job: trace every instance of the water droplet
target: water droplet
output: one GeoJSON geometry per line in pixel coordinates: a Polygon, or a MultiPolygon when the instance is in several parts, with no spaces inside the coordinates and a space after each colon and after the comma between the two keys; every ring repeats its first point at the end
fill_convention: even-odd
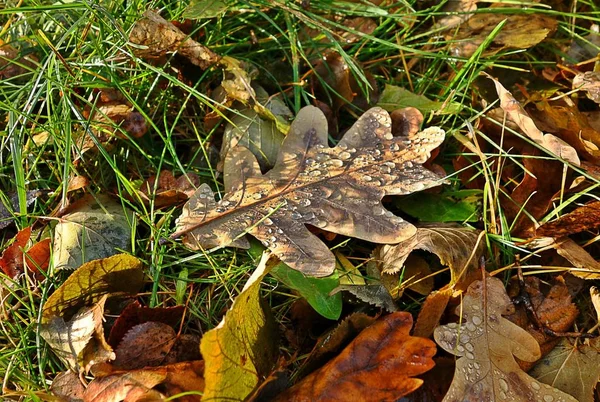
{"type": "Polygon", "coordinates": [[[540,384],[534,381],[535,382],[531,382],[531,388],[535,390],[540,390],[540,384]]]}
{"type": "Polygon", "coordinates": [[[461,353],[462,353],[466,350],[465,349],[462,345],[458,345],[457,348],[457,350],[461,353]]]}
{"type": "Polygon", "coordinates": [[[268,229],[267,232],[268,234],[272,234],[273,233],[273,229],[268,229]]]}
{"type": "Polygon", "coordinates": [[[354,148],[349,148],[346,150],[350,153],[355,153],[356,151],[356,149],[354,148]]]}
{"type": "Polygon", "coordinates": [[[472,359],[471,360],[475,358],[474,354],[468,351],[465,354],[465,355],[468,359],[472,359]]]}
{"type": "Polygon", "coordinates": [[[253,193],[253,197],[255,200],[259,200],[264,197],[264,194],[259,192],[258,192],[254,194],[253,193]]]}
{"type": "Polygon", "coordinates": [[[372,213],[377,216],[379,216],[384,215],[386,211],[385,210],[382,206],[378,205],[372,209],[372,213]]]}
{"type": "Polygon", "coordinates": [[[478,328],[470,321],[466,323],[466,326],[467,330],[472,331],[474,331],[478,328]]]}
{"type": "Polygon", "coordinates": [[[341,144],[337,146],[340,150],[345,151],[348,147],[346,145],[342,144],[341,144]]]}
{"type": "Polygon", "coordinates": [[[343,160],[347,160],[351,158],[352,156],[349,152],[343,151],[344,152],[340,152],[338,156],[339,156],[339,158],[343,160]]]}
{"type": "Polygon", "coordinates": [[[465,346],[465,348],[469,351],[473,352],[474,351],[474,347],[473,344],[469,343],[466,343],[465,346]]]}
{"type": "Polygon", "coordinates": [[[266,218],[261,222],[264,224],[268,226],[272,225],[273,223],[273,221],[269,218],[268,217],[266,218]]]}
{"type": "Polygon", "coordinates": [[[317,154],[316,156],[316,160],[320,162],[322,162],[326,161],[330,159],[330,155],[326,154],[317,154]]]}
{"type": "Polygon", "coordinates": [[[503,378],[500,378],[499,380],[499,384],[502,391],[507,392],[509,388],[507,381],[503,378]]]}
{"type": "Polygon", "coordinates": [[[306,220],[311,220],[315,218],[315,214],[313,212],[309,212],[305,214],[304,213],[303,218],[306,220]]]}
{"type": "Polygon", "coordinates": [[[338,159],[333,159],[328,162],[329,166],[336,167],[341,167],[345,164],[344,163],[342,160],[338,159]]]}
{"type": "Polygon", "coordinates": [[[311,165],[315,163],[316,163],[315,159],[311,158],[307,158],[305,161],[305,162],[307,165],[311,165]]]}
{"type": "Polygon", "coordinates": [[[383,165],[384,166],[380,166],[380,171],[383,173],[387,174],[391,173],[391,171],[390,167],[383,165]]]}
{"type": "Polygon", "coordinates": [[[301,219],[302,217],[302,215],[301,214],[297,212],[293,212],[291,215],[292,219],[301,219]]]}
{"type": "Polygon", "coordinates": [[[479,370],[480,368],[480,364],[478,362],[474,362],[474,365],[475,369],[479,370]]]}
{"type": "Polygon", "coordinates": [[[270,245],[269,241],[265,240],[260,241],[262,242],[262,243],[265,247],[269,247],[270,245]]]}
{"type": "Polygon", "coordinates": [[[223,213],[227,210],[226,209],[221,207],[217,207],[216,210],[217,213],[223,213]]]}
{"type": "Polygon", "coordinates": [[[273,236],[271,237],[270,238],[270,242],[274,244],[277,242],[277,237],[273,236]]]}
{"type": "Polygon", "coordinates": [[[501,390],[500,395],[501,399],[506,399],[507,397],[506,393],[502,391],[501,390]]]}
{"type": "Polygon", "coordinates": [[[382,137],[386,140],[392,140],[394,138],[392,134],[391,133],[387,133],[382,137]]]}
{"type": "Polygon", "coordinates": [[[391,143],[389,147],[390,151],[395,152],[399,151],[400,150],[400,146],[396,143],[391,143]]]}
{"type": "Polygon", "coordinates": [[[366,182],[370,182],[374,179],[372,177],[368,175],[364,175],[363,177],[362,175],[362,180],[366,182]]]}
{"type": "Polygon", "coordinates": [[[308,199],[302,199],[298,202],[299,204],[300,205],[304,207],[307,207],[311,205],[311,201],[308,199]]]}
{"type": "Polygon", "coordinates": [[[283,234],[284,233],[282,229],[280,229],[280,228],[275,231],[279,234],[283,234]]]}
{"type": "Polygon", "coordinates": [[[315,227],[323,228],[327,226],[327,222],[322,220],[318,220],[313,223],[315,227]]]}
{"type": "Polygon", "coordinates": [[[554,397],[551,395],[544,395],[543,398],[544,402],[552,402],[554,401],[554,397]]]}
{"type": "Polygon", "coordinates": [[[464,333],[462,333],[459,338],[461,343],[465,343],[469,342],[471,338],[470,337],[468,334],[464,333]]]}
{"type": "Polygon", "coordinates": [[[322,172],[318,170],[314,170],[309,172],[309,176],[313,177],[317,177],[321,175],[322,173],[322,172]]]}
{"type": "Polygon", "coordinates": [[[472,322],[477,326],[479,326],[482,322],[482,320],[480,316],[476,315],[472,317],[472,322]]]}

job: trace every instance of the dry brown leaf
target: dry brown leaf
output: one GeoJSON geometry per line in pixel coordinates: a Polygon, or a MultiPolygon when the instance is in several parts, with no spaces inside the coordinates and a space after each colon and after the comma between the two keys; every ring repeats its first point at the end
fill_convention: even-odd
{"type": "MultiPolygon", "coordinates": [[[[528,276],[525,280],[525,285],[524,289],[540,324],[556,332],[566,332],[570,330],[578,315],[579,311],[574,303],[570,292],[562,277],[558,276],[550,288],[543,287],[538,277],[528,276]]],[[[559,340],[559,338],[548,335],[535,323],[531,321],[530,316],[524,306],[518,306],[514,314],[508,315],[507,319],[523,328],[535,338],[540,347],[542,357],[551,351],[559,340]]],[[[518,286],[513,286],[509,291],[509,296],[518,296],[518,286]]],[[[522,369],[527,370],[534,365],[526,362],[519,362],[522,369]]]]}
{"type": "Polygon", "coordinates": [[[160,58],[164,56],[168,53],[176,52],[189,59],[191,63],[205,69],[220,60],[220,57],[204,46],[193,40],[174,25],[161,17],[153,11],[148,10],[143,13],[143,18],[134,25],[129,37],[129,41],[137,45],[134,51],[137,56],[144,58],[160,58]]]}
{"type": "Polygon", "coordinates": [[[577,208],[573,211],[553,221],[541,225],[535,232],[536,236],[541,237],[561,237],[594,229],[600,227],[600,201],[594,201],[577,208]]]}
{"type": "Polygon", "coordinates": [[[557,388],[573,396],[580,402],[594,402],[594,389],[600,378],[600,353],[596,345],[598,344],[597,340],[592,340],[583,344],[573,344],[569,338],[562,338],[557,346],[546,356],[537,363],[537,365],[528,373],[533,377],[544,383],[557,388]]]}
{"type": "Polygon", "coordinates": [[[477,9],[477,4],[480,0],[449,0],[444,6],[442,10],[446,15],[438,20],[434,26],[434,29],[438,28],[443,29],[449,29],[467,21],[473,16],[473,12],[477,9]]]}
{"type": "Polygon", "coordinates": [[[322,112],[314,107],[306,107],[299,112],[283,144],[275,168],[262,176],[255,158],[247,148],[234,147],[225,160],[224,171],[227,194],[217,203],[209,185],[203,184],[185,206],[172,238],[183,236],[184,243],[194,249],[228,246],[248,247],[248,242],[243,236],[248,233],[257,238],[286,264],[309,275],[324,276],[331,274],[335,267],[335,258],[326,246],[306,228],[306,224],[344,235],[352,236],[377,243],[396,243],[414,235],[416,228],[383,208],[380,201],[384,195],[406,194],[439,185],[442,179],[421,166],[444,139],[444,131],[436,127],[430,127],[410,137],[393,138],[389,114],[379,108],[374,108],[365,113],[345,135],[334,149],[327,146],[327,122],[322,112]]]}
{"type": "Polygon", "coordinates": [[[0,268],[4,274],[10,278],[14,278],[23,273],[24,267],[23,251],[30,239],[31,235],[31,227],[27,227],[27,228],[20,230],[15,237],[11,245],[4,250],[0,259],[0,268]]]}
{"type": "Polygon", "coordinates": [[[563,257],[571,263],[576,269],[568,270],[571,274],[584,279],[600,279],[600,262],[596,261],[585,249],[569,238],[561,238],[555,240],[555,247],[559,255],[563,257]]]}
{"type": "Polygon", "coordinates": [[[499,81],[488,74],[483,73],[494,82],[500,101],[500,106],[507,114],[510,119],[515,122],[525,135],[548,151],[569,162],[577,166],[581,164],[575,149],[559,138],[551,134],[545,134],[537,127],[532,119],[513,96],[499,81]]]}
{"type": "Polygon", "coordinates": [[[475,401],[488,402],[506,400],[526,402],[536,401],[577,402],[571,396],[534,379],[520,369],[514,357],[530,362],[539,359],[540,355],[539,345],[534,338],[521,328],[501,316],[513,310],[513,305],[507,295],[501,280],[489,277],[481,281],[473,282],[469,287],[461,306],[457,307],[457,312],[462,318],[462,322],[444,325],[436,328],[434,335],[436,342],[446,351],[460,357],[456,362],[456,369],[454,379],[444,401],[475,401]]]}
{"type": "Polygon", "coordinates": [[[449,301],[454,291],[450,286],[445,286],[445,287],[429,294],[423,303],[415,324],[413,335],[429,338],[433,334],[435,329],[439,324],[441,318],[445,311],[449,301]]]}
{"type": "Polygon", "coordinates": [[[137,193],[146,204],[153,200],[155,208],[158,208],[175,205],[187,200],[196,190],[200,183],[198,176],[193,173],[187,173],[180,176],[176,179],[172,172],[167,170],[162,170],[158,176],[154,175],[149,178],[143,183],[137,193]]]}
{"type": "Polygon", "coordinates": [[[381,264],[381,268],[384,273],[395,273],[400,271],[410,253],[415,250],[425,250],[438,256],[442,264],[447,265],[450,269],[452,277],[451,284],[456,289],[463,290],[480,275],[478,270],[479,258],[483,252],[485,244],[479,237],[482,232],[457,225],[447,225],[438,224],[434,225],[425,225],[418,227],[415,235],[408,239],[396,245],[384,245],[376,253],[376,260],[381,264]]]}
{"type": "Polygon", "coordinates": [[[4,44],[4,42],[0,40],[0,80],[7,80],[24,74],[34,70],[37,62],[36,58],[31,55],[22,57],[18,50],[8,44],[4,44]]]}
{"type": "Polygon", "coordinates": [[[138,369],[149,366],[158,366],[162,364],[176,342],[177,338],[176,334],[172,327],[166,324],[158,322],[147,322],[137,325],[130,329],[125,335],[115,350],[116,357],[112,365],[117,369],[126,370],[138,369]]]}
{"type": "Polygon", "coordinates": [[[581,90],[586,92],[587,97],[597,103],[600,103],[600,72],[596,72],[588,71],[589,72],[581,73],[577,74],[573,79],[572,85],[573,89],[581,90]]]}
{"type": "Polygon", "coordinates": [[[83,402],[83,395],[85,391],[84,385],[78,375],[78,374],[70,370],[59,373],[54,379],[50,389],[53,394],[59,398],[61,402],[83,402]]]}
{"type": "Polygon", "coordinates": [[[163,367],[130,371],[123,373],[115,373],[101,378],[97,378],[89,384],[83,395],[84,402],[107,402],[136,401],[146,395],[157,385],[163,382],[167,377],[167,369],[163,367]]]}
{"type": "Polygon", "coordinates": [[[451,29],[446,35],[446,39],[456,43],[451,49],[452,55],[469,58],[489,36],[492,31],[501,23],[506,20],[505,24],[502,29],[494,38],[491,46],[483,54],[494,54],[501,50],[510,48],[525,49],[536,45],[555,31],[558,24],[554,18],[540,14],[513,14],[509,15],[502,13],[477,13],[460,26],[458,33],[451,29]]]}
{"type": "Polygon", "coordinates": [[[394,401],[418,388],[424,381],[412,377],[430,370],[434,365],[432,358],[436,351],[434,343],[427,339],[410,336],[409,332],[412,326],[412,316],[404,311],[388,315],[363,331],[345,348],[343,352],[320,369],[312,373],[299,383],[274,399],[274,402],[284,401],[288,402],[311,401],[342,401],[365,400],[366,394],[371,401],[394,401]]]}

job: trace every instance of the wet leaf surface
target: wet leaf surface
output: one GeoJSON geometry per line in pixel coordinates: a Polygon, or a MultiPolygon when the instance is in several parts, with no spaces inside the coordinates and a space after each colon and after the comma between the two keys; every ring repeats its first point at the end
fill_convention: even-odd
{"type": "Polygon", "coordinates": [[[537,228],[535,234],[540,237],[562,237],[594,229],[600,227],[600,201],[594,201],[579,207],[555,220],[544,224],[537,228]]]}
{"type": "Polygon", "coordinates": [[[24,255],[23,251],[30,239],[31,233],[31,227],[28,227],[18,232],[13,241],[3,252],[0,258],[0,268],[4,274],[11,278],[15,278],[18,275],[23,273],[24,269],[24,255]]]}
{"type": "Polygon", "coordinates": [[[535,339],[523,329],[505,319],[502,315],[514,309],[501,280],[489,277],[481,281],[473,282],[469,287],[461,305],[456,309],[462,318],[461,323],[453,323],[437,327],[434,333],[435,341],[447,352],[457,356],[454,379],[444,401],[483,401],[511,400],[524,402],[549,400],[575,402],[575,398],[536,380],[522,371],[516,361],[515,357],[528,362],[536,361],[540,356],[539,346],[535,339]]]}
{"type": "Polygon", "coordinates": [[[380,319],[363,331],[337,356],[320,369],[312,373],[299,383],[274,399],[274,401],[304,401],[363,400],[367,394],[371,400],[386,401],[396,400],[420,387],[423,381],[412,377],[423,373],[435,366],[432,359],[436,351],[433,342],[428,339],[409,336],[409,332],[412,326],[412,317],[409,313],[397,312],[380,319]]]}
{"type": "Polygon", "coordinates": [[[420,166],[444,139],[444,131],[436,127],[431,127],[411,137],[392,137],[390,116],[381,109],[372,109],[363,115],[334,148],[327,147],[327,122],[324,116],[316,107],[305,107],[297,116],[282,146],[277,163],[271,171],[262,176],[252,153],[242,146],[231,150],[225,162],[224,172],[229,191],[220,202],[214,201],[214,196],[208,185],[203,185],[184,207],[174,238],[182,236],[185,244],[194,249],[231,245],[248,248],[248,243],[243,237],[246,232],[257,238],[286,264],[308,275],[323,276],[331,274],[335,266],[334,256],[324,244],[308,231],[307,224],[336,233],[352,236],[378,243],[395,243],[410,237],[417,231],[413,226],[383,208],[380,201],[384,195],[406,194],[441,184],[441,178],[420,166]]]}

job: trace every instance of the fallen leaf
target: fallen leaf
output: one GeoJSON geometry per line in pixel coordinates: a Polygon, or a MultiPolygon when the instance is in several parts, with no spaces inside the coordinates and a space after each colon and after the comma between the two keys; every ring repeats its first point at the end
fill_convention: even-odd
{"type": "Polygon", "coordinates": [[[108,257],[117,253],[121,250],[129,250],[131,246],[131,227],[134,215],[119,203],[104,195],[97,195],[96,198],[89,195],[80,200],[72,206],[71,212],[63,216],[55,228],[55,237],[53,247],[53,263],[55,269],[76,269],[85,262],[108,257]]]}
{"type": "Polygon", "coordinates": [[[40,326],[39,333],[52,349],[55,354],[64,361],[71,370],[82,372],[88,372],[91,365],[114,359],[114,354],[111,347],[105,341],[102,326],[105,302],[107,298],[106,294],[91,307],[83,307],[68,321],[59,316],[47,317],[40,326]]]}
{"type": "MultiPolygon", "coordinates": [[[[12,224],[15,218],[13,211],[18,211],[20,203],[18,193],[4,193],[5,197],[0,197],[0,229],[3,229],[7,227],[12,224]],[[9,202],[6,203],[9,205],[5,205],[5,200],[9,202]]],[[[42,194],[42,190],[30,190],[25,193],[25,206],[28,207],[33,204],[38,197],[42,194]]]]}
{"type": "Polygon", "coordinates": [[[376,259],[384,273],[399,273],[410,253],[415,250],[425,250],[438,256],[441,263],[449,267],[451,274],[451,284],[455,289],[464,290],[481,273],[478,271],[479,259],[485,249],[485,242],[480,239],[480,231],[471,229],[457,225],[432,225],[420,226],[412,237],[396,245],[384,245],[376,251],[376,259]]]}
{"type": "Polygon", "coordinates": [[[235,300],[231,308],[217,327],[205,333],[201,341],[200,349],[205,362],[204,376],[206,383],[203,400],[245,400],[259,384],[259,380],[269,374],[278,354],[276,328],[270,310],[262,303],[260,295],[260,286],[262,278],[268,273],[269,268],[267,264],[270,254],[264,253],[256,269],[242,291],[235,300]]]}
{"type": "Polygon", "coordinates": [[[223,0],[192,0],[186,8],[182,17],[196,20],[214,18],[224,14],[230,7],[229,1],[223,0]]]}
{"type": "Polygon", "coordinates": [[[40,241],[31,246],[25,253],[25,261],[27,268],[35,274],[37,279],[41,281],[44,277],[44,272],[46,272],[50,262],[51,248],[51,239],[48,238],[40,241]]]}
{"type": "Polygon", "coordinates": [[[424,120],[423,114],[416,107],[404,107],[404,108],[393,110],[390,115],[392,122],[392,134],[395,136],[412,136],[418,133],[424,120]]]}
{"type": "Polygon", "coordinates": [[[392,312],[399,311],[388,289],[383,284],[367,284],[363,285],[340,285],[330,293],[334,295],[342,291],[347,291],[360,300],[371,305],[382,308],[388,312],[392,312]]]}
{"type": "Polygon", "coordinates": [[[37,61],[33,55],[22,55],[19,50],[8,44],[2,42],[0,45],[0,80],[8,80],[12,78],[16,78],[34,70],[35,72],[37,61]]]}
{"type": "Polygon", "coordinates": [[[533,377],[542,382],[556,388],[573,396],[580,402],[594,402],[594,390],[600,378],[600,354],[596,346],[597,342],[595,340],[582,344],[573,343],[567,338],[562,338],[557,346],[547,355],[539,361],[529,373],[533,377]]]}
{"type": "Polygon", "coordinates": [[[445,15],[436,22],[434,29],[438,28],[449,29],[461,24],[468,20],[474,15],[473,12],[477,10],[477,2],[480,0],[449,0],[444,6],[442,10],[441,10],[445,15]]]}
{"type": "Polygon", "coordinates": [[[104,295],[113,296],[135,295],[142,286],[144,281],[141,261],[131,255],[119,254],[105,259],[91,261],[83,265],[71,275],[67,279],[45,302],[42,312],[42,325],[55,317],[63,317],[68,319],[76,313],[80,308],[97,303],[104,295]]]}
{"type": "Polygon", "coordinates": [[[553,221],[544,224],[537,228],[535,234],[539,237],[561,237],[586,231],[595,229],[600,227],[600,201],[594,201],[577,208],[571,212],[553,221]]]}
{"type": "Polygon", "coordinates": [[[557,253],[571,263],[576,269],[568,270],[571,274],[580,278],[589,280],[596,279],[600,279],[600,262],[596,261],[586,250],[571,239],[567,237],[556,239],[554,243],[557,253]]]}
{"type": "MultiPolygon", "coordinates": [[[[159,368],[135,370],[122,373],[117,373],[93,380],[86,389],[83,396],[84,402],[107,402],[136,401],[143,400],[142,398],[151,391],[152,388],[161,383],[167,378],[167,369],[163,367],[157,367],[159,368]]],[[[155,397],[160,395],[150,393],[155,397]]],[[[158,399],[149,399],[153,401],[158,399]]]]}
{"type": "Polygon", "coordinates": [[[571,45],[567,50],[567,54],[572,64],[574,64],[595,58],[598,53],[598,48],[600,48],[600,25],[591,23],[589,30],[589,34],[582,37],[578,36],[573,38],[571,45]]]}
{"type": "Polygon", "coordinates": [[[59,398],[61,402],[83,402],[83,395],[85,391],[85,388],[77,373],[70,370],[59,373],[53,380],[50,389],[53,394],[59,398]]]}
{"type": "Polygon", "coordinates": [[[475,222],[479,221],[479,206],[482,202],[482,192],[478,190],[465,190],[456,192],[443,192],[439,194],[424,193],[416,193],[398,200],[395,204],[404,212],[418,219],[422,222],[475,222]]]}
{"type": "Polygon", "coordinates": [[[515,356],[522,360],[530,362],[537,360],[540,356],[539,346],[533,337],[521,328],[501,316],[514,308],[500,279],[489,277],[481,281],[472,282],[461,304],[456,311],[462,318],[461,324],[453,323],[437,327],[434,333],[435,341],[449,353],[458,356],[454,379],[444,401],[484,401],[509,400],[526,402],[535,401],[552,401],[577,402],[574,398],[554,388],[539,382],[522,371],[515,360],[515,356]]]}
{"type": "Polygon", "coordinates": [[[125,335],[115,350],[115,358],[112,364],[116,369],[125,370],[139,369],[149,366],[160,366],[175,344],[177,337],[175,332],[172,327],[166,324],[157,322],[146,322],[137,325],[130,329],[125,335]]]}
{"type": "Polygon", "coordinates": [[[449,301],[455,291],[450,286],[446,286],[429,294],[422,305],[415,324],[413,335],[428,338],[433,334],[435,329],[439,324],[442,317],[445,311],[449,301]]]}
{"type": "Polygon", "coordinates": [[[577,166],[581,164],[575,149],[564,141],[552,134],[545,134],[537,127],[532,119],[513,96],[499,81],[488,74],[483,73],[494,82],[500,101],[500,106],[506,113],[511,120],[515,122],[525,135],[545,149],[555,155],[577,166]]]}
{"type": "Polygon", "coordinates": [[[147,179],[139,188],[138,194],[143,201],[148,204],[152,201],[155,208],[160,208],[175,205],[187,200],[193,195],[200,183],[198,176],[193,173],[187,173],[180,176],[176,179],[172,172],[167,170],[162,170],[158,175],[154,175],[147,179]]]}
{"type": "Polygon", "coordinates": [[[166,324],[174,328],[182,318],[185,310],[184,306],[177,306],[164,308],[158,307],[154,308],[144,307],[138,302],[134,301],[123,310],[111,328],[108,340],[108,343],[115,347],[117,346],[127,332],[137,325],[149,322],[157,322],[166,324]]]}
{"type": "Polygon", "coordinates": [[[600,103],[600,72],[596,72],[588,71],[589,72],[579,73],[573,78],[572,85],[573,89],[587,92],[586,93],[587,97],[597,103],[600,103]]]}
{"type": "MultiPolygon", "coordinates": [[[[577,306],[573,302],[571,294],[562,277],[556,277],[550,288],[542,288],[541,282],[537,277],[527,276],[525,280],[525,289],[539,322],[547,328],[556,332],[566,332],[571,329],[579,313],[577,306]]],[[[518,306],[513,314],[505,316],[507,319],[523,328],[535,338],[540,347],[541,356],[545,356],[558,342],[559,338],[548,335],[535,323],[530,320],[529,314],[523,306],[518,306]]],[[[523,361],[520,366],[526,371],[534,365],[523,361]]],[[[517,296],[516,285],[509,290],[509,296],[517,296]]]]}
{"type": "Polygon", "coordinates": [[[382,208],[380,201],[384,195],[405,194],[438,185],[442,181],[438,176],[420,166],[444,139],[444,131],[436,127],[430,127],[412,137],[394,138],[391,133],[391,122],[388,114],[377,107],[365,113],[334,148],[327,147],[327,122],[323,114],[315,107],[306,107],[299,113],[283,143],[277,163],[271,171],[262,176],[252,153],[242,146],[230,151],[223,170],[237,179],[229,182],[229,192],[217,203],[208,185],[203,185],[184,207],[173,239],[183,235],[184,243],[194,249],[231,245],[247,248],[248,244],[242,235],[249,233],[258,239],[284,262],[291,267],[311,276],[327,276],[335,269],[335,258],[328,248],[305,228],[306,223],[332,232],[380,243],[392,243],[401,241],[415,234],[415,227],[382,208]]]}
{"type": "Polygon", "coordinates": [[[380,319],[363,331],[337,356],[320,369],[312,373],[293,387],[276,397],[273,401],[333,401],[365,400],[366,395],[372,401],[391,401],[396,400],[418,388],[424,381],[412,377],[430,370],[434,365],[432,358],[436,351],[434,343],[428,339],[409,336],[412,325],[412,316],[405,312],[397,312],[380,319]]]}
{"type": "Polygon", "coordinates": [[[138,57],[147,58],[160,58],[169,53],[176,52],[187,58],[191,63],[205,69],[219,61],[220,57],[204,46],[195,41],[172,24],[161,17],[153,11],[148,10],[143,13],[143,18],[138,21],[134,26],[129,36],[129,41],[134,44],[139,45],[134,48],[134,52],[138,57]]]}
{"type": "Polygon", "coordinates": [[[460,104],[452,102],[447,103],[443,102],[433,101],[423,95],[415,94],[401,87],[386,84],[384,89],[376,105],[387,111],[391,112],[398,109],[413,107],[417,109],[424,114],[432,112],[440,114],[456,114],[462,107],[460,104]]]}
{"type": "Polygon", "coordinates": [[[24,272],[24,255],[23,251],[30,239],[31,235],[31,227],[28,227],[19,231],[13,240],[12,244],[4,250],[0,259],[0,269],[10,278],[14,278],[24,272]]]}
{"type": "Polygon", "coordinates": [[[556,31],[558,23],[554,18],[541,14],[517,13],[508,15],[504,13],[477,13],[465,22],[461,24],[457,33],[450,29],[444,37],[453,43],[450,50],[452,55],[467,58],[471,57],[483,42],[487,40],[492,32],[497,26],[505,21],[501,30],[493,39],[491,44],[484,53],[488,55],[496,53],[501,50],[510,49],[526,49],[534,46],[556,31]]]}

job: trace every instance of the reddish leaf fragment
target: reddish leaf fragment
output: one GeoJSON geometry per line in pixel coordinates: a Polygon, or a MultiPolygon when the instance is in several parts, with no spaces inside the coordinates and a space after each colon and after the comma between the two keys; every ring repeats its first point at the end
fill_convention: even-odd
{"type": "Polygon", "coordinates": [[[138,370],[121,373],[117,373],[101,378],[97,378],[89,384],[84,394],[84,402],[113,402],[126,400],[127,401],[135,401],[150,391],[155,386],[163,382],[167,377],[167,369],[163,367],[159,367],[151,370],[138,370]]]}
{"type": "Polygon", "coordinates": [[[277,397],[274,401],[342,401],[365,400],[365,396],[374,401],[394,401],[418,388],[424,381],[412,377],[430,370],[434,365],[432,358],[436,351],[434,343],[427,339],[409,336],[409,332],[412,326],[412,316],[404,311],[388,315],[365,330],[337,357],[293,387],[277,397]]]}
{"type": "Polygon", "coordinates": [[[115,351],[116,357],[113,364],[117,369],[128,370],[137,369],[149,366],[157,366],[161,365],[171,350],[176,341],[176,334],[172,327],[166,324],[155,322],[147,322],[134,326],[124,337],[115,351]]]}
{"type": "Polygon", "coordinates": [[[158,176],[152,176],[142,184],[138,193],[147,204],[153,198],[155,208],[159,208],[167,206],[171,206],[186,201],[196,190],[200,183],[198,176],[193,173],[188,173],[180,176],[176,179],[172,172],[163,169],[158,176]]]}
{"type": "Polygon", "coordinates": [[[38,280],[40,280],[44,277],[42,273],[46,271],[49,265],[50,259],[50,247],[51,239],[47,238],[35,244],[25,252],[26,264],[28,269],[35,273],[38,280]]]}
{"type": "Polygon", "coordinates": [[[31,227],[28,227],[18,232],[14,239],[12,244],[5,249],[0,259],[0,268],[8,277],[13,278],[22,273],[23,273],[24,267],[23,250],[26,246],[31,236],[31,227]]]}
{"type": "Polygon", "coordinates": [[[537,237],[553,237],[557,238],[594,229],[600,227],[600,201],[594,201],[577,208],[569,214],[564,215],[558,219],[544,224],[537,229],[535,233],[537,237]]]}
{"type": "Polygon", "coordinates": [[[453,293],[453,289],[448,285],[440,290],[430,293],[423,303],[414,328],[413,335],[427,338],[431,336],[438,325],[445,311],[449,301],[453,293]]]}
{"type": "Polygon", "coordinates": [[[68,370],[57,375],[52,382],[51,390],[53,394],[60,398],[61,402],[82,402],[85,388],[80,378],[75,372],[68,370]]]}
{"type": "Polygon", "coordinates": [[[140,303],[136,301],[127,306],[121,313],[112,327],[108,339],[108,343],[114,347],[116,347],[127,332],[136,325],[151,321],[163,323],[173,327],[181,320],[185,307],[179,306],[164,308],[156,308],[142,307],[140,303]]]}

